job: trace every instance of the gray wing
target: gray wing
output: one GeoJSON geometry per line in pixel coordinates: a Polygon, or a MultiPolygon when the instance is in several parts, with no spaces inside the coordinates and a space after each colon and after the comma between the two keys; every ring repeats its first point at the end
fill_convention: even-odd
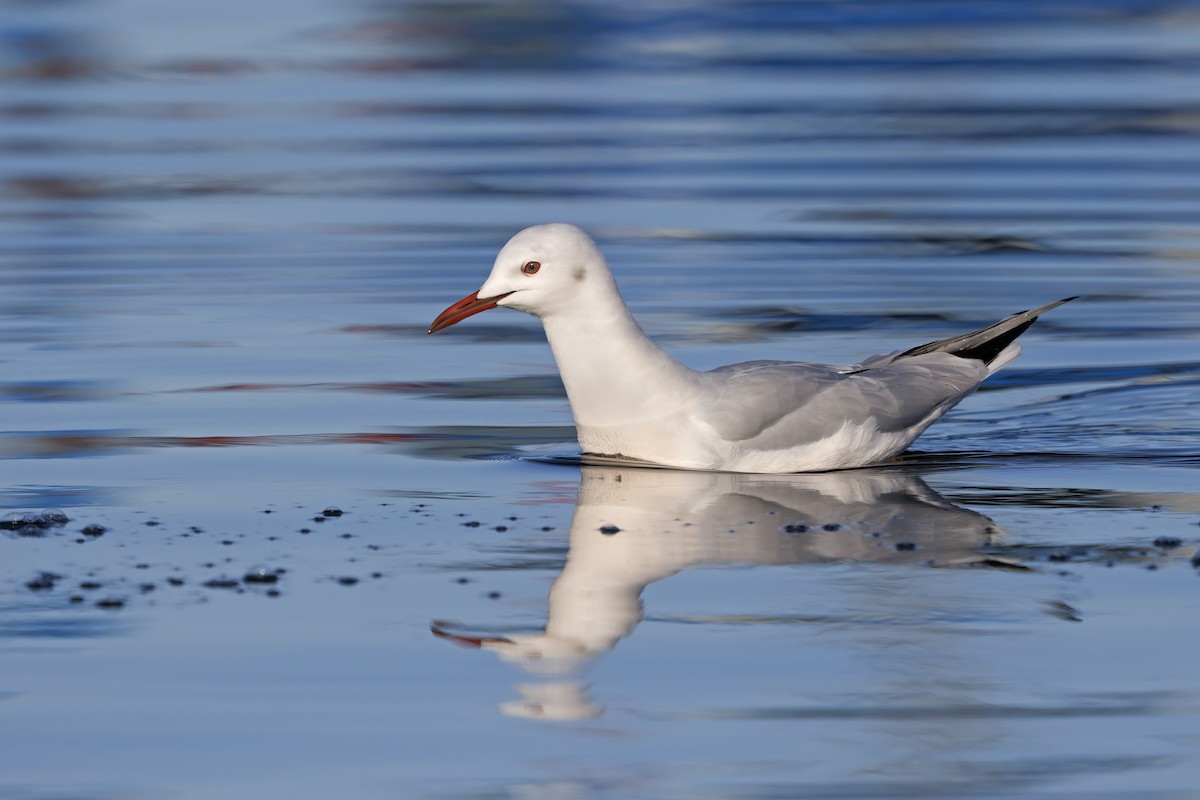
{"type": "Polygon", "coordinates": [[[927,419],[933,412],[944,412],[974,390],[987,376],[1013,359],[1020,351],[1015,341],[1040,315],[1076,298],[1072,297],[1019,313],[976,331],[866,360],[863,364],[845,368],[796,362],[760,361],[731,365],[704,374],[716,399],[708,400],[701,412],[707,422],[729,441],[746,441],[764,437],[761,447],[777,442],[794,445],[819,440],[845,422],[860,424],[873,420],[881,432],[903,431],[927,419]]]}
{"type": "Polygon", "coordinates": [[[765,438],[764,447],[775,441],[792,445],[823,439],[846,422],[861,424],[872,420],[881,432],[906,430],[926,419],[931,413],[951,407],[978,386],[989,373],[983,361],[960,358],[944,352],[933,352],[874,367],[856,369],[795,362],[760,361],[729,365],[702,374],[711,385],[701,415],[721,436],[734,442],[765,438]]]}

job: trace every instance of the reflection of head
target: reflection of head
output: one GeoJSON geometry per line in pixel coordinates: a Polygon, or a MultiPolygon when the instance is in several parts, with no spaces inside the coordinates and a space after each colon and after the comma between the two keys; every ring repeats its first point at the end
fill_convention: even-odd
{"type": "Polygon", "coordinates": [[[580,682],[565,681],[552,683],[520,684],[516,688],[522,699],[503,703],[500,710],[508,716],[555,721],[567,721],[596,718],[603,712],[603,707],[592,704],[586,695],[587,685],[580,682]]]}
{"type": "MultiPolygon", "coordinates": [[[[608,651],[642,620],[641,593],[649,583],[700,564],[792,564],[854,561],[950,564],[980,559],[980,548],[1000,532],[985,516],[946,503],[917,477],[893,471],[859,471],[806,475],[758,475],[594,466],[583,468],[566,563],[550,592],[548,619],[543,633],[517,636],[475,638],[434,630],[441,635],[492,651],[531,674],[564,677],[576,674],[596,657],[608,651]]],[[[582,695],[583,685],[567,681],[520,688],[526,700],[505,705],[506,713],[562,719],[567,712],[590,715],[594,709],[582,695]]]]}
{"type": "Polygon", "coordinates": [[[596,654],[576,638],[560,637],[548,633],[532,635],[516,635],[483,641],[482,648],[495,652],[504,660],[519,666],[528,673],[547,676],[573,673],[588,659],[596,654]]]}

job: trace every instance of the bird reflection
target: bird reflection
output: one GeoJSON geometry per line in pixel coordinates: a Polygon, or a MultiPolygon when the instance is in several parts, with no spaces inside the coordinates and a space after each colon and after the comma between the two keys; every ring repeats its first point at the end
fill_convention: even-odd
{"type": "Polygon", "coordinates": [[[614,467],[584,466],[570,533],[566,563],[549,592],[547,622],[541,634],[498,636],[469,636],[435,623],[432,633],[464,645],[490,650],[543,681],[517,686],[522,699],[501,706],[506,714],[559,720],[595,717],[603,710],[589,701],[581,674],[586,666],[630,634],[643,618],[642,591],[651,583],[693,566],[734,564],[763,565],[857,562],[1024,568],[985,554],[985,548],[1003,534],[986,516],[949,504],[917,477],[892,470],[862,470],[800,475],[757,475],[614,467]]]}

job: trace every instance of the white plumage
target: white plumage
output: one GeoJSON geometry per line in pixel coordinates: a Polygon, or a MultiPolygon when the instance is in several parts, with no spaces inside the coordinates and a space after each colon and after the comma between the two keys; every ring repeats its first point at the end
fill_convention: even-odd
{"type": "Polygon", "coordinates": [[[762,473],[825,471],[878,464],[906,449],[925,429],[1021,352],[1014,340],[1041,314],[1074,297],[1011,316],[988,328],[846,366],[777,361],[750,361],[701,372],[682,365],[645,336],[624,302],[603,255],[588,235],[573,225],[549,224],[524,229],[503,246],[483,287],[439,314],[430,328],[430,334],[492,307],[509,307],[540,317],[567,391],[582,451],[688,469],[762,473]]]}

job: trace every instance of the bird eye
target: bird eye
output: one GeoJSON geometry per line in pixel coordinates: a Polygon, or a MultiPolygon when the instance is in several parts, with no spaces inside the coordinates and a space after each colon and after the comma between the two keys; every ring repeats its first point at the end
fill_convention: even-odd
{"type": "Polygon", "coordinates": [[[530,275],[536,274],[541,269],[541,264],[536,261],[529,261],[523,265],[522,270],[525,274],[530,275]]]}

